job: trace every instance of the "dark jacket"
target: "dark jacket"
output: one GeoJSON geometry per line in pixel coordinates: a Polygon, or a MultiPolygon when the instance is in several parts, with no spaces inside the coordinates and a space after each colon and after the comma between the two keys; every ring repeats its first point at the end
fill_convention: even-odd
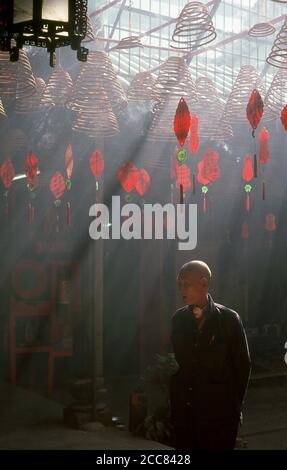
{"type": "Polygon", "coordinates": [[[247,340],[240,317],[236,312],[222,305],[215,303],[209,294],[209,303],[205,315],[205,321],[201,330],[198,329],[191,310],[191,306],[186,306],[176,311],[172,320],[172,326],[171,337],[176,360],[180,366],[177,374],[172,377],[170,393],[171,413],[174,426],[181,429],[189,428],[192,422],[194,427],[199,427],[202,432],[206,429],[213,429],[215,433],[223,426],[236,428],[239,422],[241,409],[250,376],[251,364],[247,340]]]}

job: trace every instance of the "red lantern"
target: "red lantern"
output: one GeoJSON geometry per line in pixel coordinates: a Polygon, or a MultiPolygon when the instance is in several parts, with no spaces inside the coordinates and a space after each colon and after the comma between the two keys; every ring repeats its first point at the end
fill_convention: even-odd
{"type": "Polygon", "coordinates": [[[135,188],[140,195],[143,196],[147,191],[150,185],[151,181],[151,179],[149,175],[145,169],[140,169],[142,170],[138,170],[138,173],[135,185],[135,188]]]}
{"type": "Polygon", "coordinates": [[[102,154],[100,150],[99,149],[95,149],[91,155],[90,160],[90,166],[91,170],[95,177],[95,178],[99,178],[101,176],[104,169],[104,159],[102,154]]]}
{"type": "Polygon", "coordinates": [[[198,117],[196,114],[192,114],[190,118],[190,134],[189,147],[190,151],[194,154],[197,153],[199,146],[199,122],[198,117]]]}
{"type": "MultiPolygon", "coordinates": [[[[176,187],[179,188],[182,193],[184,192],[191,187],[190,175],[190,171],[189,167],[185,164],[183,164],[178,166],[177,173],[176,187]]],[[[183,195],[181,193],[180,199],[182,204],[183,195]]]]}
{"type": "Polygon", "coordinates": [[[66,173],[68,180],[70,180],[72,176],[73,168],[74,164],[73,157],[73,150],[71,144],[68,144],[68,146],[66,148],[64,156],[66,173]]]}
{"type": "Polygon", "coordinates": [[[284,105],[286,106],[282,109],[281,114],[281,120],[282,124],[286,131],[287,129],[287,105],[284,105]]]}
{"type": "Polygon", "coordinates": [[[175,115],[174,120],[174,131],[180,145],[183,146],[187,137],[189,131],[190,123],[190,115],[188,107],[184,99],[185,98],[181,98],[178,105],[175,115]]]}
{"type": "Polygon", "coordinates": [[[25,160],[24,166],[24,170],[27,177],[27,180],[29,184],[33,184],[33,181],[38,172],[38,159],[36,155],[32,152],[30,152],[27,156],[25,160]]]}
{"type": "Polygon", "coordinates": [[[251,94],[246,110],[248,120],[250,124],[254,131],[257,127],[261,119],[262,118],[264,105],[260,94],[256,89],[254,89],[251,94]]]}
{"type": "Polygon", "coordinates": [[[241,235],[243,239],[248,239],[249,237],[249,227],[247,222],[245,222],[242,224],[241,231],[241,235]]]}
{"type": "Polygon", "coordinates": [[[198,170],[197,179],[199,183],[203,184],[201,185],[205,185],[207,184],[211,181],[209,181],[204,173],[204,161],[202,160],[197,164],[198,170]]]}
{"type": "Polygon", "coordinates": [[[263,128],[262,128],[259,134],[259,161],[262,165],[266,164],[270,157],[269,146],[269,135],[268,131],[265,127],[263,128]]]}
{"type": "Polygon", "coordinates": [[[136,186],[138,178],[138,170],[134,164],[130,161],[127,161],[121,168],[118,173],[118,177],[124,190],[128,193],[130,193],[136,186]]]}
{"type": "Polygon", "coordinates": [[[210,182],[214,181],[220,177],[220,169],[218,165],[219,156],[220,155],[216,152],[211,148],[210,148],[205,152],[203,153],[202,157],[203,165],[202,170],[202,174],[203,178],[210,182]]]}
{"type": "Polygon", "coordinates": [[[50,184],[50,189],[56,199],[60,199],[63,194],[65,190],[65,182],[64,178],[60,172],[58,170],[53,176],[51,179],[50,184]]]}
{"type": "Polygon", "coordinates": [[[254,175],[253,173],[252,158],[250,155],[246,155],[244,159],[243,169],[242,174],[243,179],[248,182],[251,181],[254,175]]]}
{"type": "Polygon", "coordinates": [[[267,213],[269,214],[266,214],[265,225],[265,229],[270,232],[275,231],[276,229],[276,224],[275,215],[271,213],[267,213]]]}
{"type": "MultiPolygon", "coordinates": [[[[255,138],[255,130],[257,127],[262,117],[264,105],[260,94],[256,89],[254,89],[251,94],[246,110],[247,117],[250,124],[253,130],[252,133],[253,138],[255,138]]],[[[254,154],[254,177],[257,177],[257,160],[256,151],[254,154]]]]}
{"type": "Polygon", "coordinates": [[[11,159],[7,159],[2,163],[0,173],[1,171],[1,177],[4,185],[6,189],[9,189],[11,186],[13,182],[13,180],[15,176],[15,170],[12,162],[11,159]]]}

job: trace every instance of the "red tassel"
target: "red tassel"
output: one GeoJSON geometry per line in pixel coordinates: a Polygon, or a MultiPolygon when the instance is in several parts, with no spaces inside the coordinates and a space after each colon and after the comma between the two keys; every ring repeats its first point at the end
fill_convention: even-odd
{"type": "Polygon", "coordinates": [[[249,211],[250,211],[250,196],[248,193],[246,196],[246,210],[249,211]]]}
{"type": "Polygon", "coordinates": [[[69,227],[71,224],[71,206],[70,202],[67,202],[66,207],[66,223],[69,227]]]}
{"type": "Polygon", "coordinates": [[[265,202],[266,196],[266,190],[265,183],[263,180],[262,187],[262,198],[265,202]]]}
{"type": "Polygon", "coordinates": [[[257,161],[257,157],[255,153],[254,156],[254,177],[257,177],[258,175],[257,161]]]}
{"type": "Polygon", "coordinates": [[[58,209],[56,209],[56,232],[59,233],[60,231],[60,220],[58,212],[58,209]]]}
{"type": "Polygon", "coordinates": [[[194,195],[196,191],[196,181],[194,173],[193,175],[193,178],[192,191],[194,195]]]}
{"type": "Polygon", "coordinates": [[[8,219],[9,218],[10,212],[8,200],[7,201],[5,205],[5,215],[8,219]]]}
{"type": "Polygon", "coordinates": [[[183,204],[183,186],[184,185],[180,184],[180,204],[183,204]]]}
{"type": "Polygon", "coordinates": [[[205,214],[206,210],[206,193],[204,193],[203,206],[203,211],[205,214]]]}
{"type": "Polygon", "coordinates": [[[31,214],[32,206],[30,202],[27,207],[27,220],[28,224],[31,224],[32,222],[31,218],[31,214]]]}

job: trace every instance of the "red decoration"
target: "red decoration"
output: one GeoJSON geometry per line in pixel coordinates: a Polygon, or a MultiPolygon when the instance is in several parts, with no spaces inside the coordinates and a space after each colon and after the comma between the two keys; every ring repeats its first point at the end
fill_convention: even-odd
{"type": "Polygon", "coordinates": [[[272,231],[276,230],[276,226],[275,215],[271,213],[267,213],[269,214],[266,214],[265,227],[266,230],[271,232],[272,231]]]}
{"type": "Polygon", "coordinates": [[[178,166],[177,173],[176,187],[178,188],[183,192],[184,192],[191,187],[190,174],[190,170],[188,166],[185,164],[183,164],[178,166]],[[181,190],[181,186],[182,186],[182,190],[181,190]]]}
{"type": "Polygon", "coordinates": [[[249,237],[249,227],[247,222],[245,222],[242,224],[241,231],[241,235],[243,239],[248,239],[249,237]]]}
{"type": "Polygon", "coordinates": [[[68,145],[66,148],[64,156],[65,162],[65,166],[67,178],[70,180],[72,176],[73,168],[74,164],[73,157],[73,150],[71,144],[68,144],[68,145]]]}
{"type": "Polygon", "coordinates": [[[199,183],[203,184],[204,185],[208,184],[210,182],[208,178],[207,180],[205,173],[204,175],[204,161],[202,160],[197,164],[198,170],[197,179],[199,183]]]}
{"type": "Polygon", "coordinates": [[[1,171],[1,177],[4,185],[6,189],[9,189],[11,186],[13,182],[14,176],[15,178],[15,170],[12,162],[9,158],[2,163],[0,173],[1,171]]]}
{"type": "Polygon", "coordinates": [[[266,164],[270,157],[269,146],[269,134],[268,130],[264,127],[265,128],[262,128],[259,134],[259,160],[260,164],[266,164]]]}
{"type": "Polygon", "coordinates": [[[60,199],[63,194],[65,190],[65,182],[64,178],[60,172],[58,170],[53,176],[51,179],[50,184],[50,189],[56,199],[60,199]]]}
{"type": "Polygon", "coordinates": [[[184,99],[185,98],[181,98],[178,105],[175,115],[174,120],[174,131],[180,145],[183,146],[187,137],[189,131],[190,125],[190,115],[189,110],[187,104],[184,99]]]}
{"type": "Polygon", "coordinates": [[[189,148],[192,154],[193,153],[197,153],[199,146],[199,122],[198,117],[196,114],[192,114],[190,118],[190,133],[189,148]]]}
{"type": "Polygon", "coordinates": [[[136,187],[138,176],[138,170],[135,165],[133,165],[131,161],[127,161],[121,168],[118,173],[118,177],[124,190],[129,193],[136,187]]]}
{"type": "Polygon", "coordinates": [[[104,159],[102,154],[100,150],[99,149],[95,149],[91,155],[90,160],[90,166],[91,170],[95,177],[95,178],[99,178],[101,176],[104,169],[104,159]]]}
{"type": "Polygon", "coordinates": [[[147,191],[150,185],[151,181],[150,177],[146,170],[144,169],[140,169],[142,170],[138,170],[138,174],[136,179],[135,188],[140,195],[143,196],[147,191]]]}
{"type": "Polygon", "coordinates": [[[211,148],[210,148],[205,152],[203,153],[202,158],[203,163],[202,172],[202,176],[209,182],[214,181],[220,177],[220,169],[218,165],[219,156],[220,155],[216,152],[211,148]]]}
{"type": "Polygon", "coordinates": [[[207,209],[206,198],[206,193],[204,193],[203,196],[204,200],[203,198],[203,212],[205,213],[207,209]]]}
{"type": "Polygon", "coordinates": [[[38,172],[38,159],[36,155],[32,152],[30,152],[27,156],[25,160],[24,166],[24,170],[27,177],[27,180],[29,184],[32,184],[34,179],[38,172]]]}
{"type": "Polygon", "coordinates": [[[256,89],[254,89],[251,94],[246,110],[247,117],[250,124],[254,131],[256,129],[261,119],[262,118],[264,105],[260,94],[256,89]]]}
{"type": "Polygon", "coordinates": [[[250,155],[246,155],[244,159],[243,169],[242,176],[244,180],[248,182],[251,181],[254,175],[253,173],[252,158],[250,155]]]}
{"type": "Polygon", "coordinates": [[[248,192],[246,195],[246,210],[249,211],[250,211],[250,195],[248,192]]]}
{"type": "Polygon", "coordinates": [[[287,105],[284,105],[286,106],[282,109],[281,114],[281,120],[282,124],[286,131],[287,129],[287,105]]]}

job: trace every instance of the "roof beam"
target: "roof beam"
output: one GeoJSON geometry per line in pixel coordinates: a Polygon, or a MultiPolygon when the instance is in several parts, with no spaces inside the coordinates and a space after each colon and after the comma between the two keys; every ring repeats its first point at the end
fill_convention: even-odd
{"type": "MultiPolygon", "coordinates": [[[[122,3],[119,9],[113,25],[109,35],[109,39],[111,39],[112,38],[116,28],[120,20],[121,15],[125,6],[127,0],[122,0],[122,3]]],[[[106,52],[108,49],[108,42],[105,47],[106,52]]]]}

